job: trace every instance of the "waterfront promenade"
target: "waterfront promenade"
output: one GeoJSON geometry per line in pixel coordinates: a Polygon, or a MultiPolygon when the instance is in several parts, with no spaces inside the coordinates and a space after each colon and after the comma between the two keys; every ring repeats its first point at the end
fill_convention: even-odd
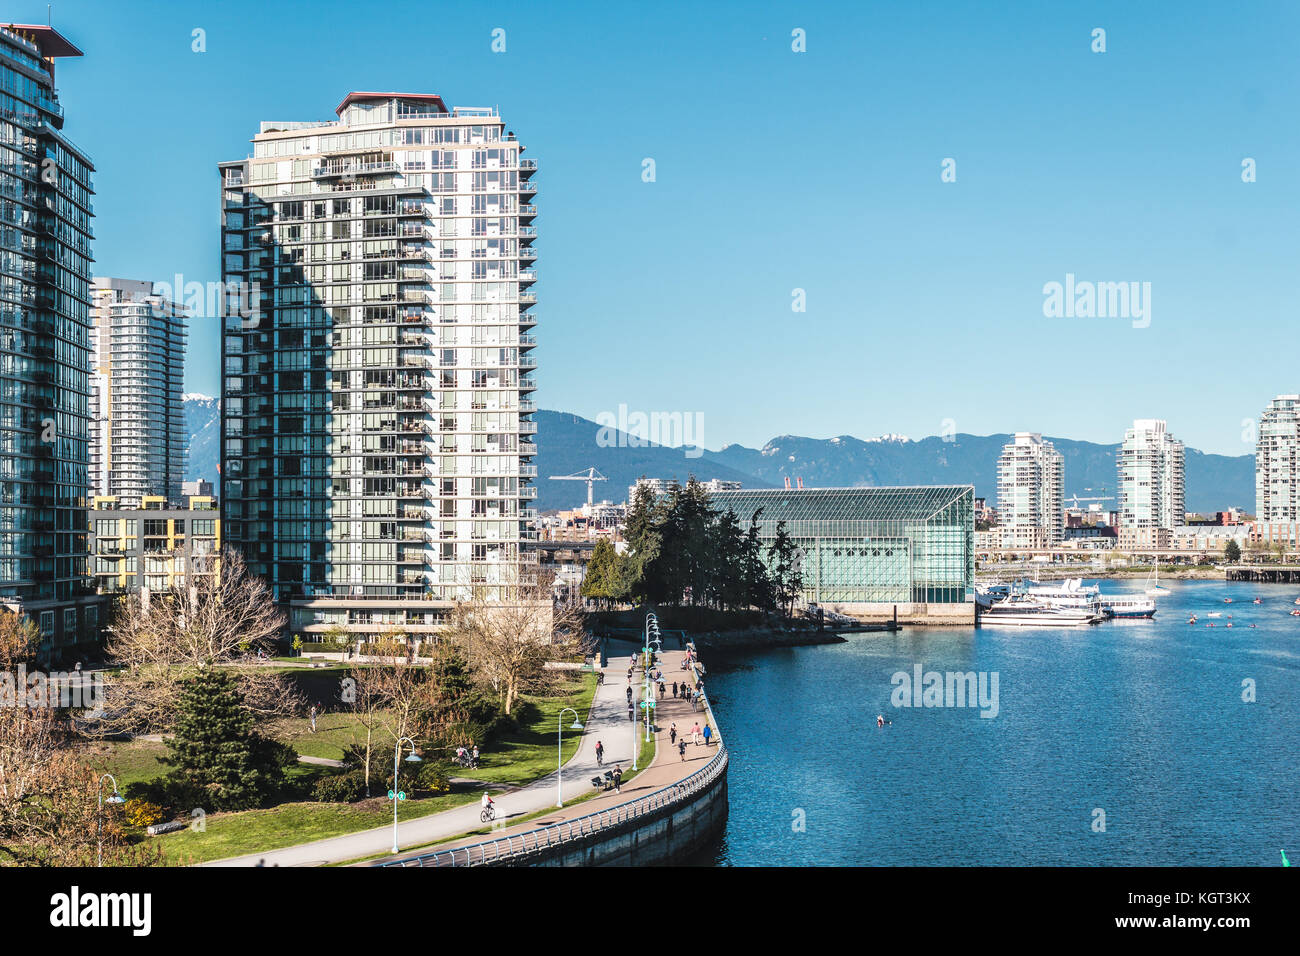
{"type": "MultiPolygon", "coordinates": [[[[502,802],[498,801],[498,818],[491,830],[408,853],[392,854],[381,860],[368,861],[367,866],[407,861],[426,854],[454,850],[490,841],[506,839],[618,807],[678,783],[704,767],[717,752],[720,742],[716,725],[710,743],[706,745],[702,734],[698,746],[691,739],[691,728],[698,722],[702,730],[710,718],[703,702],[697,711],[686,698],[672,698],[672,682],[694,681],[692,671],[680,669],[685,655],[683,651],[666,651],[660,659],[667,690],[663,698],[656,698],[655,755],[650,767],[644,768],[617,793],[611,790],[559,809],[551,806],[551,811],[512,825],[510,816],[499,815],[502,802]],[[684,734],[687,741],[683,760],[678,747],[670,743],[670,728],[675,722],[680,742],[684,734]]],[[[617,732],[621,739],[623,753],[628,751],[630,723],[626,718],[627,667],[631,649],[624,655],[611,655],[604,687],[615,686],[624,710],[622,725],[617,732]]],[[[625,773],[632,767],[629,761],[611,759],[610,739],[604,738],[607,753],[604,768],[592,768],[589,777],[610,768],[616,761],[625,773]]],[[[645,728],[643,720],[637,719],[638,746],[645,741],[645,728]]],[[[591,792],[590,779],[584,779],[585,790],[591,792]]],[[[643,685],[637,680],[638,697],[643,685]]],[[[640,679],[642,671],[638,668],[635,677],[640,679]]]]}
{"type": "MultiPolygon", "coordinates": [[[[585,728],[576,753],[564,766],[562,777],[565,804],[593,791],[590,779],[617,763],[626,772],[632,767],[633,727],[626,714],[627,671],[631,650],[626,655],[610,658],[604,681],[597,689],[589,715],[582,715],[585,728]],[[597,739],[605,745],[604,767],[597,767],[594,750],[597,739]]],[[[284,848],[204,863],[209,866],[314,866],[358,860],[380,854],[394,860],[392,825],[284,848]]],[[[661,726],[659,756],[652,767],[624,787],[622,795],[611,793],[577,804],[576,815],[631,799],[643,792],[640,788],[665,786],[699,768],[716,747],[687,747],[687,760],[683,763],[674,749],[671,770],[667,766],[667,727],[675,719],[680,732],[687,732],[697,718],[703,726],[706,711],[693,712],[689,701],[672,701],[670,690],[658,720],[661,726]]],[[[560,814],[575,813],[571,807],[538,817],[533,815],[554,807],[556,799],[556,776],[551,774],[524,787],[494,796],[498,818],[492,835],[510,830],[512,820],[533,817],[522,828],[536,827],[560,814]]],[[[419,847],[486,828],[479,818],[481,805],[477,802],[398,824],[398,846],[419,847]]],[[[663,667],[666,683],[685,680],[689,672],[679,669],[684,652],[665,653],[663,667]]],[[[644,724],[638,719],[636,747],[644,741],[644,724]]],[[[641,671],[638,667],[636,689],[639,700],[641,671]]],[[[484,836],[467,837],[464,842],[479,842],[484,836]]]]}

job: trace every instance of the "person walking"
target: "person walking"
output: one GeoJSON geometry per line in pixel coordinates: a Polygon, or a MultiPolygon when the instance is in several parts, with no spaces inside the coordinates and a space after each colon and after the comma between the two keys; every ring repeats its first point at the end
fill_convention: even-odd
{"type": "Polygon", "coordinates": [[[697,721],[692,728],[692,738],[695,745],[699,746],[701,729],[697,721]]]}
{"type": "Polygon", "coordinates": [[[597,741],[595,749],[595,753],[598,765],[599,766],[603,766],[603,756],[604,750],[602,741],[597,741]]]}
{"type": "Polygon", "coordinates": [[[682,761],[686,760],[685,759],[686,745],[686,740],[684,736],[678,743],[679,753],[682,761]]]}
{"type": "Polygon", "coordinates": [[[480,753],[478,746],[475,744],[472,748],[471,755],[472,767],[477,769],[479,761],[480,753]]]}
{"type": "Polygon", "coordinates": [[[658,693],[659,699],[663,699],[665,695],[665,684],[661,679],[658,684],[658,693]]]}
{"type": "Polygon", "coordinates": [[[629,699],[627,707],[628,717],[629,721],[635,721],[635,713],[634,706],[629,699]]]}
{"type": "Polygon", "coordinates": [[[617,763],[613,769],[611,778],[616,792],[621,793],[621,783],[622,771],[617,763]]]}
{"type": "Polygon", "coordinates": [[[631,703],[633,696],[633,689],[630,683],[626,689],[626,697],[628,702],[631,703]]]}
{"type": "Polygon", "coordinates": [[[712,734],[711,726],[707,723],[706,723],[703,729],[704,742],[706,747],[710,746],[712,734]]]}
{"type": "Polygon", "coordinates": [[[677,731],[676,727],[675,722],[670,725],[670,745],[675,745],[676,743],[677,731]]]}
{"type": "Polygon", "coordinates": [[[674,681],[672,684],[672,695],[675,700],[678,696],[678,682],[674,681]]]}
{"type": "Polygon", "coordinates": [[[315,733],[317,728],[317,708],[314,704],[310,710],[310,728],[312,733],[315,733]]]}

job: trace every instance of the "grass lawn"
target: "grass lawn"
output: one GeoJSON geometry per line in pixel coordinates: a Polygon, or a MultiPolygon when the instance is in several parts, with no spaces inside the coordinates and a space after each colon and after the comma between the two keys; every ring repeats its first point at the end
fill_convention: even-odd
{"type": "MultiPolygon", "coordinates": [[[[479,768],[475,770],[455,768],[455,775],[497,784],[522,784],[555,771],[557,758],[556,747],[560,713],[566,706],[577,711],[579,723],[587,720],[596,688],[596,676],[590,672],[576,672],[574,680],[561,688],[558,696],[546,697],[525,696],[524,700],[530,705],[527,722],[481,751],[479,768]]],[[[570,712],[563,720],[562,759],[567,762],[575,753],[583,731],[569,729],[575,720],[570,712]]]]}
{"type": "MultiPolygon", "coordinates": [[[[289,846],[381,826],[392,819],[391,803],[381,797],[352,804],[290,802],[266,809],[208,816],[205,832],[184,831],[157,838],[171,863],[203,862],[289,846]]],[[[581,673],[551,697],[527,697],[526,724],[497,740],[482,756],[479,770],[457,769],[456,774],[494,784],[525,783],[552,772],[555,766],[556,725],[562,708],[571,706],[585,722],[597,687],[594,673],[581,673]]],[[[159,777],[169,769],[158,761],[167,751],[161,743],[136,741],[87,744],[87,758],[92,765],[115,774],[121,787],[159,777]]],[[[311,733],[309,720],[294,721],[283,739],[303,755],[339,759],[347,745],[365,734],[352,715],[342,710],[318,716],[316,733],[311,733]]],[[[399,821],[440,812],[479,799],[477,790],[404,801],[399,807],[399,821]]],[[[290,772],[290,781],[303,790],[329,769],[301,764],[290,772]]],[[[567,761],[575,753],[581,732],[568,729],[574,717],[566,713],[562,758],[567,761]]],[[[643,747],[642,760],[648,760],[654,746],[643,747]]]]}
{"type": "Polygon", "coordinates": [[[119,788],[126,788],[130,783],[144,782],[166,774],[168,768],[159,761],[167,752],[165,745],[155,741],[137,740],[128,742],[106,741],[86,744],[80,753],[84,760],[99,773],[112,773],[117,781],[119,788]]]}
{"type": "MultiPolygon", "coordinates": [[[[211,815],[206,819],[206,832],[183,831],[157,838],[169,863],[173,865],[185,865],[280,848],[379,827],[392,822],[392,803],[383,796],[351,804],[318,803],[314,802],[288,803],[270,809],[211,815]]],[[[399,804],[398,821],[413,819],[479,800],[478,794],[470,792],[403,801],[399,804]]]]}

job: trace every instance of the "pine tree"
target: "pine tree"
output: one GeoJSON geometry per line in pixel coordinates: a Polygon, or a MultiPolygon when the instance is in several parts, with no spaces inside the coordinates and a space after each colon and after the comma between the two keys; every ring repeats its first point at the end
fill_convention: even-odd
{"type": "Polygon", "coordinates": [[[801,566],[802,554],[787,531],[784,520],[778,522],[772,542],[769,547],[769,562],[771,566],[773,585],[777,600],[783,613],[789,616],[793,609],[793,603],[803,589],[803,578],[801,566]]]}
{"type": "Polygon", "coordinates": [[[297,759],[288,747],[255,733],[255,716],[242,700],[234,679],[226,673],[208,667],[183,685],[173,737],[167,740],[169,754],[165,762],[176,768],[168,777],[168,784],[179,802],[211,810],[239,810],[261,805],[277,791],[289,766],[297,759]]]}

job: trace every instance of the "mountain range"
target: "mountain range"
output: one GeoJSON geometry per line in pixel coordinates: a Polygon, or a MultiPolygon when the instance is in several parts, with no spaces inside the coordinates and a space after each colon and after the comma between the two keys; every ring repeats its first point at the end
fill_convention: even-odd
{"type": "MultiPolygon", "coordinates": [[[[745,487],[781,487],[786,479],[802,478],[806,487],[855,487],[918,484],[974,484],[976,495],[996,501],[996,461],[1010,434],[979,436],[963,434],[912,441],[895,436],[868,440],[847,436],[824,439],[780,435],[758,449],[735,444],[690,459],[681,449],[641,443],[622,432],[602,432],[596,422],[568,413],[540,409],[534,416],[538,423],[538,510],[576,507],[587,499],[583,481],[552,481],[549,476],[571,475],[594,467],[608,479],[595,485],[595,498],[623,501],[627,488],[639,477],[721,479],[740,481],[745,487]]],[[[1212,512],[1232,506],[1254,509],[1254,455],[1226,456],[1186,449],[1186,504],[1189,511],[1212,512]]],[[[1049,439],[1064,457],[1066,500],[1115,496],[1117,444],[1101,444],[1054,437],[1049,439]]],[[[203,395],[186,395],[185,405],[190,449],[187,477],[215,480],[219,448],[219,401],[203,395]]]]}

